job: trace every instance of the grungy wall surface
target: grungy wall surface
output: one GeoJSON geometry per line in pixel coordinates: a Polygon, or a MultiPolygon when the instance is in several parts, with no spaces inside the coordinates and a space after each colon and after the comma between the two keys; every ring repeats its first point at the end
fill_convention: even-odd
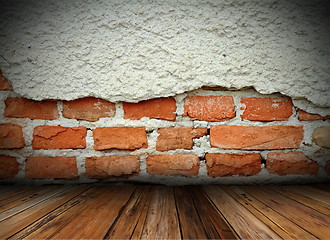
{"type": "Polygon", "coordinates": [[[280,94],[263,95],[251,89],[239,91],[224,91],[200,89],[167,98],[153,99],[136,103],[119,102],[113,103],[91,97],[70,101],[34,101],[22,98],[12,91],[0,91],[0,182],[44,183],[119,182],[125,181],[175,185],[182,184],[284,184],[325,182],[330,180],[330,116],[324,117],[303,112],[292,105],[291,99],[280,94]]]}
{"type": "Polygon", "coordinates": [[[91,1],[25,0],[23,1],[2,1],[0,20],[0,67],[11,82],[16,93],[22,96],[36,100],[49,99],[70,100],[88,96],[94,96],[113,101],[127,101],[132,102],[164,96],[172,96],[204,86],[221,86],[229,88],[240,88],[252,86],[260,93],[271,93],[278,92],[293,97],[294,101],[305,98],[322,108],[330,106],[329,68],[330,64],[329,2],[324,0],[313,1],[301,0],[260,1],[240,0],[232,1],[204,0],[156,1],[110,0],[91,1]]]}

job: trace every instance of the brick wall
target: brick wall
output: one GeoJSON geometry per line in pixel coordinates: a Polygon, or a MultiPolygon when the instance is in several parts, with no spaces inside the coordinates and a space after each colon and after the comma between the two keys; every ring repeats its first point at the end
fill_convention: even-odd
{"type": "Polygon", "coordinates": [[[4,181],[52,181],[88,182],[104,180],[117,181],[144,181],[162,183],[253,183],[305,181],[324,181],[329,178],[330,161],[330,131],[329,116],[323,116],[308,113],[293,106],[291,99],[278,94],[262,95],[253,90],[235,91],[228,91],[216,89],[202,89],[171,97],[153,99],[137,103],[112,103],[105,100],[90,97],[71,101],[35,101],[26,99],[16,95],[7,81],[3,76],[0,80],[0,178],[4,181]]]}

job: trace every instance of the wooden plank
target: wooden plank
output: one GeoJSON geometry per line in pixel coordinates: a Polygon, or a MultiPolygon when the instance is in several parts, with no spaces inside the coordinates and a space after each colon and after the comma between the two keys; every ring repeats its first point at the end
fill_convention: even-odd
{"type": "Polygon", "coordinates": [[[88,190],[89,186],[87,186],[86,190],[79,195],[75,197],[69,201],[53,211],[41,218],[27,227],[21,230],[21,231],[10,237],[11,240],[18,240],[26,238],[31,234],[38,231],[40,229],[45,225],[61,215],[62,214],[71,208],[78,205],[79,204],[90,196],[93,195],[93,192],[88,190]]]}
{"type": "Polygon", "coordinates": [[[196,209],[198,213],[207,235],[209,239],[239,239],[232,229],[218,210],[214,206],[210,201],[205,195],[200,187],[189,187],[189,191],[190,193],[196,209]]]}
{"type": "MultiPolygon", "coordinates": [[[[169,187],[165,187],[155,186],[150,193],[150,201],[147,215],[142,232],[141,237],[143,239],[180,239],[181,237],[178,219],[175,202],[173,191],[173,188],[169,187]]],[[[133,234],[134,238],[137,235],[133,234]]]]}
{"type": "MultiPolygon", "coordinates": [[[[223,187],[226,192],[239,202],[254,215],[260,220],[266,224],[271,229],[275,232],[283,239],[316,239],[315,237],[289,220],[266,205],[262,202],[256,199],[249,195],[239,187],[223,187]]],[[[271,198],[271,194],[269,197],[271,198]]]]}
{"type": "Polygon", "coordinates": [[[306,186],[298,186],[300,187],[294,186],[286,186],[282,188],[285,189],[288,191],[292,191],[292,192],[300,194],[325,204],[330,205],[330,193],[319,189],[306,186]]]}
{"type": "MultiPolygon", "coordinates": [[[[134,186],[115,186],[103,188],[102,193],[98,194],[95,198],[82,204],[83,209],[77,208],[72,208],[64,213],[60,218],[52,223],[54,227],[53,230],[57,232],[51,238],[62,239],[103,239],[105,235],[119,214],[121,210],[127,203],[135,188],[134,186]],[[56,225],[58,221],[67,223],[63,228],[59,229],[56,225]]],[[[38,236],[38,238],[45,238],[42,236],[38,236]]]]}
{"type": "Polygon", "coordinates": [[[30,190],[34,188],[34,186],[27,186],[23,187],[18,187],[3,193],[3,194],[0,195],[0,200],[1,202],[16,195],[17,195],[30,190]]]}
{"type": "Polygon", "coordinates": [[[318,238],[325,239],[329,238],[330,234],[329,224],[330,218],[319,212],[297,202],[291,199],[287,198],[280,194],[272,191],[264,187],[240,187],[247,193],[265,204],[280,214],[284,216],[299,226],[312,234],[318,238]]]}
{"type": "Polygon", "coordinates": [[[313,187],[327,192],[330,193],[330,184],[329,183],[327,184],[321,183],[323,184],[316,184],[311,187],[313,187]]]}
{"type": "Polygon", "coordinates": [[[218,209],[224,216],[232,227],[233,227],[240,238],[245,239],[280,239],[280,237],[274,232],[265,224],[239,203],[221,188],[218,186],[208,185],[210,186],[204,186],[203,189],[208,197],[209,197],[218,209]]]}
{"type": "Polygon", "coordinates": [[[27,202],[21,204],[13,208],[7,210],[1,213],[0,214],[0,221],[4,221],[4,220],[13,216],[16,214],[17,214],[26,210],[27,209],[39,204],[48,199],[68,189],[70,187],[64,187],[54,186],[56,187],[55,190],[31,200],[27,202]]]}
{"type": "MultiPolygon", "coordinates": [[[[201,220],[198,215],[197,211],[190,195],[186,187],[175,187],[174,192],[179,219],[182,238],[187,239],[206,239],[210,238],[205,231],[202,224],[201,220]]],[[[214,228],[214,231],[210,231],[210,234],[217,236],[214,238],[220,238],[217,232],[214,228]]]]}
{"type": "Polygon", "coordinates": [[[56,186],[43,186],[45,187],[40,186],[36,186],[36,187],[30,190],[6,199],[2,201],[0,201],[0,213],[8,210],[36,198],[41,196],[58,188],[60,187],[56,186]]]}
{"type": "Polygon", "coordinates": [[[5,193],[16,190],[20,188],[22,188],[22,186],[14,185],[0,185],[0,196],[5,193]]]}
{"type": "MultiPolygon", "coordinates": [[[[31,207],[25,206],[24,210],[16,212],[9,217],[4,219],[0,223],[0,229],[3,229],[0,233],[0,239],[7,238],[13,235],[17,232],[44,216],[79,194],[87,187],[63,187],[55,191],[56,193],[52,195],[52,196],[41,201],[31,207]]],[[[31,202],[36,200],[34,198],[31,202]]],[[[29,202],[22,204],[23,205],[29,202]]]]}
{"type": "Polygon", "coordinates": [[[141,239],[142,237],[143,231],[147,217],[148,213],[149,207],[151,204],[152,197],[150,196],[153,194],[149,193],[152,191],[153,187],[150,190],[144,206],[141,214],[138,221],[137,225],[136,225],[134,230],[131,236],[131,239],[141,239]]]}
{"type": "Polygon", "coordinates": [[[272,187],[268,187],[268,188],[281,194],[284,196],[289,198],[316,210],[326,215],[330,215],[330,205],[327,204],[323,202],[317,201],[305,196],[300,194],[296,192],[289,191],[289,190],[279,186],[274,186],[272,187]]]}
{"type": "Polygon", "coordinates": [[[149,193],[150,189],[150,186],[139,186],[135,191],[129,201],[116,221],[111,227],[111,228],[106,235],[104,239],[130,239],[139,221],[141,214],[143,213],[144,207],[148,198],[149,193]]]}
{"type": "MultiPolygon", "coordinates": [[[[67,209],[59,215],[47,222],[45,222],[38,228],[34,229],[34,231],[30,233],[27,239],[49,239],[54,238],[54,236],[59,230],[63,228],[72,221],[76,218],[77,213],[84,211],[90,205],[94,204],[99,197],[106,192],[106,187],[95,186],[97,187],[92,187],[86,191],[80,194],[74,198],[69,201],[78,202],[73,208],[67,209]],[[78,201],[81,197],[82,201],[78,201]]],[[[54,214],[54,211],[49,214],[52,215],[54,214]]]]}

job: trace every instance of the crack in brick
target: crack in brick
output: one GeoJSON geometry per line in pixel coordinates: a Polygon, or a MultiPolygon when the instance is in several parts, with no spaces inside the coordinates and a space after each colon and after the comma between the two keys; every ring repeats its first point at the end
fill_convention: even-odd
{"type": "MultiPolygon", "coordinates": [[[[49,132],[45,133],[47,132],[37,132],[33,135],[36,136],[37,136],[41,138],[48,139],[55,137],[62,133],[67,131],[69,129],[62,129],[64,130],[60,130],[55,133],[51,134],[49,132]]],[[[39,131],[41,130],[37,130],[35,131],[39,131]]],[[[77,130],[79,129],[74,129],[77,130]]]]}

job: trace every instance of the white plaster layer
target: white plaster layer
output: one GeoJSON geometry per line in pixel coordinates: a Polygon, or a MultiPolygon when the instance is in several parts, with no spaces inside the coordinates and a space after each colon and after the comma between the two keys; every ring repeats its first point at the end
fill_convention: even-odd
{"type": "Polygon", "coordinates": [[[11,81],[16,92],[22,96],[36,100],[47,99],[57,99],[70,100],[87,96],[93,96],[115,101],[129,101],[133,102],[157,97],[174,95],[209,85],[236,88],[252,86],[260,93],[271,93],[278,92],[298,99],[305,98],[319,106],[330,106],[330,59],[329,2],[322,0],[315,1],[303,0],[256,1],[244,0],[227,1],[223,0],[155,0],[141,1],[125,0],[121,1],[109,0],[92,1],[88,0],[72,1],[47,0],[43,1],[22,0],[24,1],[5,1],[1,3],[2,12],[0,16],[0,66],[7,78],[11,81]]]}

